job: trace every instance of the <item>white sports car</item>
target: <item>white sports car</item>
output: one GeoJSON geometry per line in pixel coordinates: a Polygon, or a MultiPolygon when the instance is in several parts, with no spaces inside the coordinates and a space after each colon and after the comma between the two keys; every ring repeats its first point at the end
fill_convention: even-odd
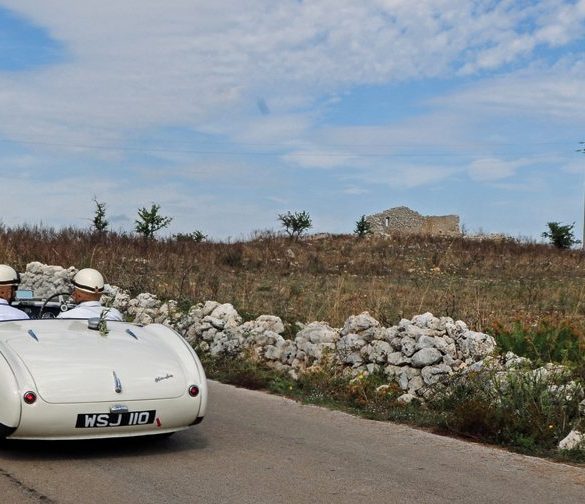
{"type": "MultiPolygon", "coordinates": [[[[178,333],[160,323],[143,326],[130,323],[108,321],[105,328],[97,320],[41,318],[37,320],[0,321],[0,438],[21,439],[78,439],[168,434],[202,422],[205,413],[207,400],[207,385],[204,370],[196,353],[178,333]]],[[[20,302],[19,308],[28,307],[31,312],[39,302],[20,302]]]]}

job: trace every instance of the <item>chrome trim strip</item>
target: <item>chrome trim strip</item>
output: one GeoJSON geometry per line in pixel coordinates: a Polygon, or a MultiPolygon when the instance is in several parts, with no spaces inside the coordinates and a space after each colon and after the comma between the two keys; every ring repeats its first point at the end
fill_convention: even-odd
{"type": "Polygon", "coordinates": [[[113,371],[114,383],[114,389],[116,393],[121,393],[122,391],[122,385],[120,380],[117,375],[115,371],[113,371]]]}
{"type": "Polygon", "coordinates": [[[128,327],[126,330],[126,334],[127,333],[135,339],[138,340],[138,338],[128,327]]]}
{"type": "Polygon", "coordinates": [[[110,412],[113,413],[127,413],[128,411],[128,407],[125,405],[119,404],[117,404],[110,407],[110,412]]]}

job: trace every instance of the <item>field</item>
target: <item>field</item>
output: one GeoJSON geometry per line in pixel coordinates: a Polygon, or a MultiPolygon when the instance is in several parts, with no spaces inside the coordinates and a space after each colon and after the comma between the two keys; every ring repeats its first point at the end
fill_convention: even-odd
{"type": "Polygon", "coordinates": [[[97,234],[75,229],[56,230],[33,227],[0,228],[0,260],[22,270],[31,261],[81,268],[91,266],[103,271],[108,282],[130,290],[134,294],[148,290],[165,299],[172,298],[188,304],[209,299],[232,303],[246,318],[265,313],[280,315],[286,322],[324,320],[338,327],[350,315],[367,310],[384,324],[394,324],[401,318],[429,311],[438,316],[445,315],[464,320],[475,329],[481,331],[499,327],[509,328],[518,323],[528,327],[543,323],[568,324],[580,335],[585,329],[585,255],[579,250],[557,250],[547,245],[520,241],[397,235],[390,238],[358,238],[345,235],[316,237],[295,241],[268,232],[258,233],[249,240],[221,243],[166,239],[146,241],[139,237],[117,233],[97,234]]]}

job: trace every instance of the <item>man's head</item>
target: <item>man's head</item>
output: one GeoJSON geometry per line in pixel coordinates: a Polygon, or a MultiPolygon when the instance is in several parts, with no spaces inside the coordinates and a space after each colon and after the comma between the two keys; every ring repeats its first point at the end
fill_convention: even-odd
{"type": "Polygon", "coordinates": [[[77,303],[88,301],[95,301],[100,299],[102,295],[104,287],[104,280],[102,275],[97,270],[90,268],[86,268],[78,271],[72,281],[74,288],[72,295],[73,300],[77,303]]]}
{"type": "Polygon", "coordinates": [[[17,288],[20,281],[20,277],[18,273],[11,267],[7,265],[2,264],[0,267],[0,298],[7,300],[9,302],[13,302],[17,288]]]}

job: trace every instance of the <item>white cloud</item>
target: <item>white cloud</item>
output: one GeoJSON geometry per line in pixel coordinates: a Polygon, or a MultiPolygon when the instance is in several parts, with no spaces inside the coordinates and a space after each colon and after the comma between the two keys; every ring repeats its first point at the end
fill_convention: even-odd
{"type": "Polygon", "coordinates": [[[232,121],[249,114],[260,95],[276,114],[286,113],[309,96],[315,98],[350,86],[450,74],[458,68],[470,72],[484,68],[496,68],[531,52],[537,44],[554,46],[575,40],[582,35],[583,3],[557,0],[519,6],[509,2],[484,3],[441,0],[355,2],[351,0],[324,0],[311,2],[252,0],[245,5],[235,0],[163,3],[143,0],[71,2],[67,0],[41,1],[1,0],[0,4],[15,10],[48,29],[49,33],[66,47],[71,57],[57,66],[20,75],[0,76],[0,129],[6,135],[20,134],[31,137],[46,133],[74,142],[90,141],[93,136],[89,126],[102,128],[108,142],[114,142],[128,130],[169,124],[205,128],[210,122],[229,131],[232,121]]]}
{"type": "Polygon", "coordinates": [[[550,67],[541,64],[493,78],[486,78],[482,82],[473,84],[464,89],[451,94],[433,99],[433,104],[465,111],[473,110],[485,116],[501,116],[512,115],[517,118],[531,118],[536,117],[564,121],[580,122],[585,115],[585,93],[583,93],[583,84],[585,80],[585,67],[580,56],[562,60],[550,67]]]}
{"type": "Polygon", "coordinates": [[[473,180],[481,182],[490,182],[508,178],[514,176],[519,168],[528,164],[530,162],[525,160],[509,161],[491,158],[492,159],[478,159],[473,161],[469,168],[469,175],[473,180]]]}
{"type": "Polygon", "coordinates": [[[238,143],[244,145],[249,144],[250,151],[267,150],[273,150],[275,146],[278,147],[285,145],[304,135],[311,125],[311,119],[309,114],[282,114],[277,116],[255,117],[257,116],[248,117],[233,121],[230,125],[219,125],[218,130],[222,130],[238,143]]]}
{"type": "Polygon", "coordinates": [[[325,146],[321,149],[318,145],[294,150],[281,158],[290,163],[296,164],[301,167],[310,168],[330,169],[348,165],[357,158],[351,154],[348,154],[335,149],[329,149],[325,146]]]}
{"type": "Polygon", "coordinates": [[[369,193],[369,190],[366,189],[362,187],[356,186],[352,186],[344,188],[342,192],[345,194],[351,195],[355,195],[357,196],[369,193]]]}
{"type": "Polygon", "coordinates": [[[585,175],[585,156],[581,155],[583,156],[581,159],[568,162],[561,166],[563,171],[567,173],[581,175],[581,176],[585,175]]]}
{"type": "Polygon", "coordinates": [[[351,174],[345,178],[354,181],[359,181],[376,187],[385,186],[395,189],[409,189],[418,188],[442,182],[454,175],[461,172],[461,168],[449,166],[443,166],[439,164],[409,163],[395,163],[385,165],[370,166],[366,169],[354,169],[351,174]]]}

